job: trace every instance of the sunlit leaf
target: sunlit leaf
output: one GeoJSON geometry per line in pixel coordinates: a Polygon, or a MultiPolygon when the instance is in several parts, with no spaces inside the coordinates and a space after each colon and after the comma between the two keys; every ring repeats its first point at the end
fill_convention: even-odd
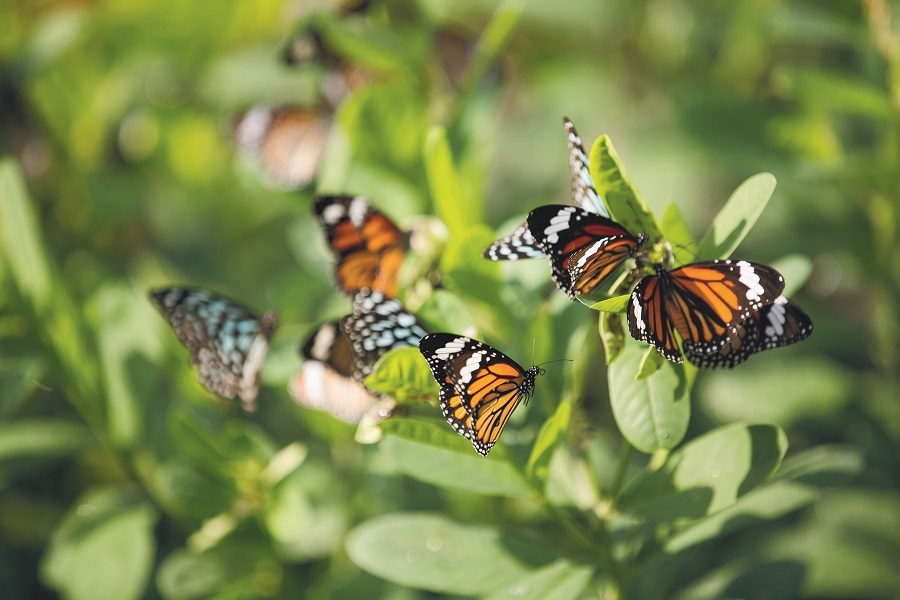
{"type": "MultiPolygon", "coordinates": [[[[430,130],[423,150],[429,187],[437,214],[447,226],[453,236],[462,236],[475,224],[483,223],[482,208],[473,195],[473,190],[467,189],[456,167],[446,132],[443,128],[435,127],[430,130]]],[[[477,248],[479,257],[481,252],[494,238],[490,233],[491,240],[477,248]]]]}
{"type": "Polygon", "coordinates": [[[568,427],[572,409],[571,402],[563,399],[558,405],[553,415],[547,419],[540,429],[533,445],[530,457],[526,466],[526,474],[530,477],[546,480],[548,467],[552,452],[565,434],[568,427]]]}
{"type": "Polygon", "coordinates": [[[710,229],[696,252],[697,260],[728,259],[753,226],[766,206],[775,188],[776,182],[774,176],[768,173],[760,173],[749,178],[738,187],[714,219],[710,229]]]}
{"type": "Polygon", "coordinates": [[[387,394],[401,403],[418,402],[428,398],[436,398],[438,388],[427,363],[417,347],[395,348],[381,357],[375,366],[373,372],[366,379],[366,386],[373,391],[387,394]]]}

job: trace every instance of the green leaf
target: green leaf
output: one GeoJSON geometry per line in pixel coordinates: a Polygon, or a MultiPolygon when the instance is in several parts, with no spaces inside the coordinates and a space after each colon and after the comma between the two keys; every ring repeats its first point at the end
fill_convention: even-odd
{"type": "Polygon", "coordinates": [[[419,403],[425,398],[435,398],[437,394],[437,388],[435,380],[427,363],[417,348],[411,347],[392,349],[381,357],[374,367],[373,373],[366,378],[366,386],[371,390],[389,395],[399,402],[404,403],[419,403]]]}
{"type": "Polygon", "coordinates": [[[448,424],[406,418],[408,419],[388,419],[380,425],[387,435],[380,445],[393,460],[397,469],[404,474],[433,485],[450,489],[457,489],[486,495],[509,496],[526,496],[531,491],[521,474],[505,459],[502,450],[496,446],[488,457],[483,457],[476,452],[469,441],[455,433],[448,424]]]}
{"type": "Polygon", "coordinates": [[[662,228],[666,238],[669,242],[682,263],[688,263],[693,262],[697,248],[696,248],[693,237],[687,224],[677,204],[673,202],[668,205],[663,215],[662,228]]]}
{"type": "Polygon", "coordinates": [[[599,322],[599,332],[604,348],[605,359],[607,366],[620,357],[625,348],[625,333],[622,324],[622,315],[618,313],[607,312],[600,315],[599,322]]]}
{"type": "Polygon", "coordinates": [[[526,468],[526,475],[530,478],[536,478],[545,482],[547,478],[550,459],[554,450],[567,431],[571,415],[572,406],[570,400],[564,399],[558,405],[556,410],[541,427],[535,440],[526,468]]]}
{"type": "Polygon", "coordinates": [[[735,503],[716,513],[683,529],[665,543],[665,550],[671,554],[702,542],[720,537],[733,532],[776,519],[811,503],[821,494],[822,487],[840,485],[846,482],[862,470],[863,465],[861,453],[856,448],[835,446],[819,446],[786,459],[782,467],[771,481],[737,499],[735,503]]]}
{"type": "Polygon", "coordinates": [[[133,447],[145,432],[144,425],[146,421],[145,410],[154,409],[159,397],[158,375],[146,366],[157,363],[162,349],[156,332],[159,321],[143,293],[122,284],[108,284],[98,291],[94,300],[94,309],[96,313],[98,348],[104,373],[103,382],[106,388],[108,429],[111,441],[119,447],[133,447]]]}
{"type": "Polygon", "coordinates": [[[4,487],[20,473],[37,474],[40,465],[53,463],[63,460],[70,460],[92,444],[93,440],[84,426],[67,421],[52,419],[30,420],[20,419],[0,424],[0,487],[4,487]]]}
{"type": "Polygon", "coordinates": [[[486,596],[486,600],[508,600],[512,598],[519,600],[576,600],[586,597],[583,593],[595,571],[594,567],[573,563],[563,558],[547,566],[531,572],[515,583],[503,586],[491,594],[486,596]]]}
{"type": "Polygon", "coordinates": [[[377,576],[404,586],[457,596],[482,595],[490,593],[521,581],[530,574],[529,564],[547,563],[557,556],[550,549],[542,545],[527,543],[505,536],[495,528],[462,524],[437,515],[396,513],[373,518],[360,525],[347,536],[346,551],[356,565],[377,576]]]}
{"type": "Polygon", "coordinates": [[[768,173],[759,173],[745,180],[735,191],[714,219],[710,229],[695,255],[698,260],[728,259],[756,222],[771,197],[776,185],[775,177],[768,173]]]}
{"type": "Polygon", "coordinates": [[[155,554],[153,528],[159,516],[149,503],[135,500],[117,488],[87,492],[72,508],[54,534],[41,566],[41,577],[46,584],[72,600],[88,599],[97,600],[123,600],[144,598],[155,554]]]}
{"type": "Polygon", "coordinates": [[[671,454],[663,467],[655,471],[643,473],[623,490],[618,501],[619,508],[638,513],[652,520],[674,520],[680,518],[696,518],[717,512],[733,504],[736,500],[768,479],[778,467],[787,449],[786,436],[780,428],[768,425],[735,425],[716,429],[693,440],[671,454]]]}
{"type": "Polygon", "coordinates": [[[789,254],[771,262],[771,266],[784,276],[785,280],[785,287],[782,295],[789,297],[804,285],[810,276],[812,268],[812,263],[808,257],[798,254],[789,254]]]}
{"type": "Polygon", "coordinates": [[[600,301],[590,306],[590,308],[601,312],[622,313],[624,312],[628,304],[630,298],[630,294],[627,294],[600,301]]]}
{"type": "Polygon", "coordinates": [[[652,243],[662,238],[659,226],[646,201],[631,178],[608,136],[604,135],[595,141],[590,154],[590,172],[598,192],[604,199],[614,219],[635,235],[642,232],[647,234],[652,243]]]}
{"type": "MultiPolygon", "coordinates": [[[[454,237],[463,237],[471,226],[484,222],[482,207],[472,190],[467,189],[456,167],[445,129],[441,127],[434,127],[428,133],[423,151],[429,188],[436,212],[454,237]]],[[[482,251],[494,239],[491,233],[491,240],[486,244],[477,246],[479,259],[482,251]]],[[[482,259],[479,262],[489,262],[482,259]]]]}
{"type": "Polygon", "coordinates": [[[683,367],[666,361],[657,372],[648,378],[638,379],[638,375],[645,360],[647,345],[635,341],[628,337],[623,353],[609,368],[609,386],[611,407],[618,427],[630,444],[642,452],[651,453],[659,449],[671,449],[678,445],[685,435],[690,416],[690,387],[685,376],[683,367]]]}

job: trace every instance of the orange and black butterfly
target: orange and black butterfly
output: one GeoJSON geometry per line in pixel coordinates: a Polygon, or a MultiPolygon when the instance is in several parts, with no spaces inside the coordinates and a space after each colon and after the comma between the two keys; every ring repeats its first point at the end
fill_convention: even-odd
{"type": "Polygon", "coordinates": [[[732,368],[744,362],[751,356],[760,352],[793,344],[801,341],[810,336],[813,330],[812,321],[797,304],[783,296],[779,296],[773,303],[759,309],[741,322],[735,335],[719,350],[704,354],[692,346],[686,346],[684,350],[685,358],[694,365],[705,368],[732,368]]]}
{"type": "MultiPolygon", "coordinates": [[[[596,190],[595,185],[589,170],[589,160],[583,146],[582,140],[569,118],[563,117],[564,125],[569,151],[569,160],[572,177],[571,186],[571,198],[574,206],[585,211],[608,219],[610,216],[601,197],[596,190]]],[[[545,251],[529,227],[527,220],[511,234],[492,243],[483,253],[483,257],[494,261],[538,258],[544,255],[545,251]]]]}
{"type": "MultiPolygon", "coordinates": [[[[683,361],[675,331],[681,339],[685,355],[698,358],[700,362],[719,353],[729,354],[728,345],[742,335],[751,335],[752,327],[743,324],[776,302],[784,288],[784,279],[776,270],[768,266],[747,261],[716,260],[689,264],[669,271],[659,264],[653,265],[657,274],[644,277],[632,292],[627,309],[630,333],[635,339],[652,344],[670,361],[679,363],[683,361]]],[[[722,359],[723,363],[731,361],[737,364],[746,358],[739,349],[730,359],[722,359]]],[[[763,343],[758,339],[748,338],[748,347],[763,343]]]]}
{"type": "Polygon", "coordinates": [[[198,380],[209,390],[228,400],[238,395],[246,412],[256,411],[256,398],[260,384],[259,375],[267,353],[269,341],[276,325],[277,317],[273,311],[260,317],[247,308],[210,290],[201,288],[171,287],[149,292],[151,300],[170,325],[181,343],[190,351],[190,363],[195,367],[198,380]]]}
{"type": "Polygon", "coordinates": [[[388,410],[386,402],[378,402],[387,399],[367,389],[363,383],[378,360],[391,349],[416,345],[427,332],[415,316],[408,312],[398,300],[386,297],[382,292],[362,290],[354,298],[353,313],[338,320],[319,325],[301,347],[300,352],[307,360],[289,384],[289,392],[296,401],[306,407],[324,411],[348,423],[354,424],[375,407],[379,410],[388,410]]]}
{"type": "Polygon", "coordinates": [[[488,345],[470,338],[450,333],[427,334],[419,343],[419,347],[440,387],[439,400],[444,417],[457,433],[470,440],[478,453],[485,457],[497,441],[510,417],[521,401],[528,399],[533,393],[536,377],[544,372],[538,365],[526,370],[509,357],[488,345]]]}
{"type": "Polygon", "coordinates": [[[319,196],[315,201],[314,212],[327,237],[329,245],[338,258],[334,268],[334,285],[342,293],[352,295],[363,288],[382,292],[389,297],[395,296],[398,288],[400,271],[408,246],[408,234],[402,231],[388,218],[361,196],[319,196]]]}
{"type": "Polygon", "coordinates": [[[262,173],[267,184],[278,189],[297,189],[307,187],[314,181],[327,146],[333,121],[331,109],[304,108],[297,106],[288,106],[277,108],[259,105],[251,108],[237,116],[233,126],[236,143],[239,151],[253,161],[262,173]]]}
{"type": "Polygon", "coordinates": [[[560,290],[574,300],[577,294],[587,294],[597,289],[629,258],[635,255],[644,245],[646,238],[645,234],[633,235],[620,225],[608,218],[573,206],[557,205],[546,205],[532,211],[528,214],[527,225],[538,246],[549,258],[552,276],[560,290]]]}

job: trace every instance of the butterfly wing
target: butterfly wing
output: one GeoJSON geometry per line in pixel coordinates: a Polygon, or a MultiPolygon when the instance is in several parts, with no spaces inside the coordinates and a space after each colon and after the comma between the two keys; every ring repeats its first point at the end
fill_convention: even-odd
{"type": "Polygon", "coordinates": [[[537,245],[535,240],[528,228],[527,223],[523,223],[510,235],[495,241],[484,251],[483,257],[494,261],[505,260],[514,260],[536,258],[543,256],[544,254],[537,245]]]}
{"type": "Polygon", "coordinates": [[[391,349],[409,346],[418,346],[419,342],[428,332],[415,316],[408,312],[400,301],[386,297],[383,292],[363,289],[354,296],[353,314],[349,315],[341,320],[341,328],[351,342],[355,357],[354,378],[361,382],[369,375],[378,359],[391,349]]]}
{"type": "Polygon", "coordinates": [[[633,236],[620,225],[607,218],[575,207],[562,205],[545,205],[530,212],[528,218],[528,227],[541,250],[549,257],[552,276],[558,287],[572,299],[578,294],[590,293],[595,290],[628,258],[636,253],[643,243],[642,238],[633,236]]]}
{"type": "Polygon", "coordinates": [[[334,270],[335,285],[341,292],[351,295],[364,288],[382,292],[391,298],[396,294],[400,271],[407,250],[407,236],[389,219],[370,204],[365,198],[358,196],[321,196],[316,199],[314,208],[317,219],[325,232],[329,243],[337,258],[334,270]]]}
{"type": "Polygon", "coordinates": [[[533,391],[537,368],[525,370],[509,357],[486,344],[467,337],[444,333],[426,335],[418,346],[441,387],[440,402],[442,411],[446,419],[459,434],[471,440],[476,451],[486,456],[497,440],[510,417],[523,398],[527,398],[533,391]]]}
{"type": "Polygon", "coordinates": [[[707,368],[732,368],[744,362],[752,355],[762,351],[790,345],[806,339],[812,333],[813,327],[812,321],[797,304],[783,296],[779,296],[772,304],[763,307],[741,322],[736,334],[718,351],[704,354],[698,350],[692,342],[683,343],[685,357],[696,366],[707,368]]]}
{"type": "Polygon", "coordinates": [[[254,161],[265,176],[266,183],[278,189],[296,189],[308,186],[315,178],[331,132],[332,120],[330,111],[303,108],[292,106],[277,108],[258,106],[250,109],[237,117],[234,127],[237,146],[240,152],[254,161]]]}
{"type": "Polygon", "coordinates": [[[784,278],[771,267],[746,261],[718,260],[689,264],[669,272],[657,265],[657,275],[647,277],[634,289],[629,304],[629,329],[634,338],[653,344],[669,361],[682,362],[672,330],[674,329],[693,354],[708,355],[719,351],[739,334],[743,321],[764,307],[774,302],[784,289],[784,278]]]}
{"type": "Polygon", "coordinates": [[[276,318],[275,313],[268,313],[261,318],[248,309],[212,291],[200,288],[173,287],[150,292],[151,300],[166,319],[181,342],[190,352],[192,365],[196,368],[198,379],[211,391],[227,399],[239,396],[246,412],[254,412],[259,385],[259,374],[268,349],[268,343],[275,328],[276,318]]]}
{"type": "Polygon", "coordinates": [[[581,139],[572,123],[568,118],[564,117],[564,124],[569,150],[569,159],[572,176],[572,201],[575,206],[589,212],[608,218],[610,215],[596,190],[595,185],[589,170],[589,159],[583,147],[581,139]]]}
{"type": "Polygon", "coordinates": [[[309,361],[317,361],[323,363],[340,375],[346,377],[351,377],[355,369],[355,359],[352,344],[349,337],[342,331],[339,321],[331,321],[318,326],[300,348],[300,354],[309,361]]]}

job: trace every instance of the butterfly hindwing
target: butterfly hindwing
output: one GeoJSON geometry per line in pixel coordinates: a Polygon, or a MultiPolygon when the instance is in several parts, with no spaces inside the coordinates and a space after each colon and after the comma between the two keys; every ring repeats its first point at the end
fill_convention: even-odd
{"type": "Polygon", "coordinates": [[[314,210],[317,218],[337,259],[334,269],[334,283],[340,292],[351,295],[362,289],[380,291],[391,297],[396,295],[400,271],[407,249],[407,236],[389,219],[361,196],[321,196],[316,199],[314,210]]]}
{"type": "Polygon", "coordinates": [[[783,277],[771,267],[746,261],[716,260],[689,264],[668,272],[660,265],[656,265],[656,274],[645,277],[633,291],[628,306],[629,330],[633,338],[653,344],[669,361],[682,362],[674,331],[695,355],[707,355],[717,352],[739,335],[743,321],[778,298],[785,287],[783,277]]]}
{"type": "Polygon", "coordinates": [[[198,379],[211,391],[229,400],[239,396],[246,411],[251,412],[256,408],[255,402],[259,386],[259,375],[276,322],[275,313],[268,313],[261,318],[248,309],[212,291],[200,288],[171,287],[150,292],[151,300],[166,319],[180,341],[190,352],[192,365],[196,368],[198,379]]]}
{"type": "Polygon", "coordinates": [[[538,258],[544,255],[528,228],[527,222],[517,228],[513,233],[494,242],[485,250],[482,256],[491,260],[497,261],[502,260],[513,260],[538,258]]]}
{"type": "Polygon", "coordinates": [[[486,456],[497,440],[511,415],[522,400],[527,398],[533,393],[535,377],[542,371],[537,367],[525,370],[509,357],[488,345],[464,336],[446,333],[423,336],[418,348],[428,363],[436,380],[441,386],[439,398],[443,415],[458,434],[471,440],[476,451],[486,456]]]}

